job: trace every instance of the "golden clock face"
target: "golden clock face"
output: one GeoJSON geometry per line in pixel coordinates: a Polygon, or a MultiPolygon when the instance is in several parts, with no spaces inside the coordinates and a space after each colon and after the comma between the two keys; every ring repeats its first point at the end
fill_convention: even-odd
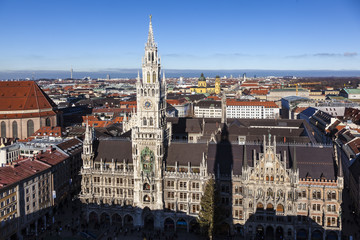
{"type": "Polygon", "coordinates": [[[149,109],[153,106],[152,105],[151,101],[147,100],[144,102],[144,107],[145,109],[149,109]]]}

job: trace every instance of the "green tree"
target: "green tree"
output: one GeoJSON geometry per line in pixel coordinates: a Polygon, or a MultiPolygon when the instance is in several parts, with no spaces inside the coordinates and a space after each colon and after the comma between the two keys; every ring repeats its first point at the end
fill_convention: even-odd
{"type": "Polygon", "coordinates": [[[212,239],[214,234],[224,219],[224,215],[221,208],[220,197],[219,193],[217,190],[215,180],[211,178],[206,184],[205,191],[200,203],[201,209],[197,220],[203,232],[207,234],[210,239],[212,239]]]}

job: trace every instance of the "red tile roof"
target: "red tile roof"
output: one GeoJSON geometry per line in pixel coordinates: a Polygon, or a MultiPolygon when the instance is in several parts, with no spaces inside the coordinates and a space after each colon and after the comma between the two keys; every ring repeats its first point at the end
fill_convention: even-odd
{"type": "Polygon", "coordinates": [[[181,105],[185,103],[187,103],[186,99],[182,98],[180,99],[168,99],[165,101],[169,104],[174,105],[172,106],[177,105],[181,105]]]}
{"type": "Polygon", "coordinates": [[[251,89],[250,92],[250,94],[255,95],[266,95],[268,94],[268,90],[266,89],[267,90],[263,89],[251,89]]]}
{"type": "Polygon", "coordinates": [[[11,166],[0,167],[0,188],[2,188],[20,181],[32,176],[38,173],[46,170],[50,168],[51,166],[47,164],[37,160],[32,160],[29,158],[25,159],[20,159],[18,160],[13,162],[11,166]]]}
{"type": "Polygon", "coordinates": [[[62,162],[68,158],[69,157],[65,154],[59,151],[55,150],[49,151],[49,150],[47,151],[42,153],[36,156],[36,159],[42,162],[49,164],[53,166],[58,164],[62,162]]]}
{"type": "Polygon", "coordinates": [[[38,136],[48,136],[61,137],[63,136],[62,132],[62,128],[60,127],[42,127],[39,129],[32,135],[33,137],[38,136]]]}
{"type": "Polygon", "coordinates": [[[0,111],[26,110],[30,110],[51,109],[57,106],[40,88],[34,81],[23,81],[9,82],[3,81],[5,82],[0,82],[0,111]]]}

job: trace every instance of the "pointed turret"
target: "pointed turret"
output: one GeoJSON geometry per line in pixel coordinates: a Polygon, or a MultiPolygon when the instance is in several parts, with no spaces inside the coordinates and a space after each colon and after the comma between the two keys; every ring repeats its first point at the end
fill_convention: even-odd
{"type": "Polygon", "coordinates": [[[138,83],[142,82],[140,80],[140,74],[138,70],[137,81],[138,83]]]}
{"type": "Polygon", "coordinates": [[[154,37],[153,33],[152,22],[152,15],[149,16],[150,20],[149,25],[149,30],[148,37],[147,46],[152,47],[155,45],[154,37]]]}
{"type": "Polygon", "coordinates": [[[86,123],[86,127],[84,141],[84,145],[87,144],[92,144],[93,139],[92,132],[90,129],[89,124],[87,119],[86,123]]]}
{"type": "Polygon", "coordinates": [[[83,143],[83,152],[82,156],[83,164],[83,168],[89,168],[91,167],[91,163],[94,156],[93,149],[93,128],[90,128],[89,126],[88,119],[86,122],[86,126],[85,135],[83,143]]]}

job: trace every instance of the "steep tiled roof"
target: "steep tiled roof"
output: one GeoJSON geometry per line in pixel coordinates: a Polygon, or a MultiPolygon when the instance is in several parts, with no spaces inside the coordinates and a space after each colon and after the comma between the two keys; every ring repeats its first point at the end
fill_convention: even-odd
{"type": "Polygon", "coordinates": [[[131,141],[124,140],[122,139],[111,138],[109,139],[100,139],[97,143],[96,141],[94,149],[95,148],[97,153],[95,155],[95,161],[100,162],[102,158],[103,163],[104,162],[111,162],[113,158],[115,162],[123,162],[125,159],[125,162],[132,162],[132,146],[131,141]]]}
{"type": "Polygon", "coordinates": [[[268,94],[268,90],[266,89],[251,89],[250,92],[250,94],[255,95],[266,95],[268,94]]]}
{"type": "Polygon", "coordinates": [[[51,166],[43,162],[36,160],[26,159],[22,159],[24,160],[18,160],[14,162],[11,166],[0,167],[0,189],[9,185],[13,184],[29,177],[50,168],[51,166]]]}
{"type": "Polygon", "coordinates": [[[24,81],[8,82],[0,82],[0,111],[26,110],[30,110],[51,109],[57,106],[40,88],[34,81],[24,81]]]}

